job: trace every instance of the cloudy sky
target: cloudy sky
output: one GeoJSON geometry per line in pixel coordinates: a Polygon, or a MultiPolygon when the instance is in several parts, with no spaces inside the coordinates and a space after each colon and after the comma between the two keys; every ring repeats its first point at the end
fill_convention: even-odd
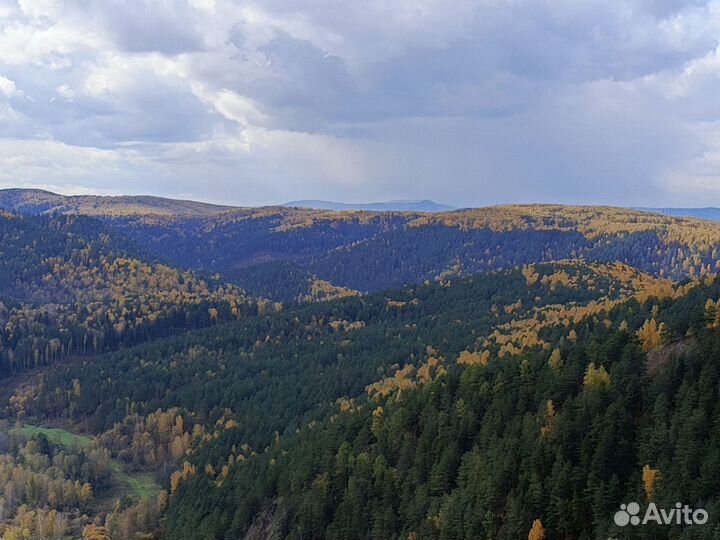
{"type": "Polygon", "coordinates": [[[259,2],[213,0],[0,0],[0,187],[41,187],[65,193],[134,194],[144,193],[240,204],[268,204],[303,198],[361,201],[428,198],[461,206],[530,201],[630,205],[720,205],[720,2],[657,0],[263,0],[259,2]]]}

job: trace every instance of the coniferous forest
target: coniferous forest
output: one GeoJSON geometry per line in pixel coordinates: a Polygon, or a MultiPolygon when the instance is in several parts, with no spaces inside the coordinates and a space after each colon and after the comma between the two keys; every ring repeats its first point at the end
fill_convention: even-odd
{"type": "Polygon", "coordinates": [[[720,364],[720,226],[710,222],[607,207],[509,206],[438,213],[317,211],[292,208],[234,208],[152,198],[61,197],[44,191],[0,190],[0,498],[0,539],[128,539],[187,540],[316,539],[713,539],[720,533],[720,364]],[[630,501],[672,509],[677,501],[708,512],[708,523],[622,527],[612,519],[630,501]]]}

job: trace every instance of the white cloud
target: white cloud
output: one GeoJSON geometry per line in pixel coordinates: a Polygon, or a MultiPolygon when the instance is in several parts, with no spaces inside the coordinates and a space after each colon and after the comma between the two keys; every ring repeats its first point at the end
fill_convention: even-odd
{"type": "Polygon", "coordinates": [[[215,0],[189,0],[190,5],[196,9],[203,12],[214,13],[216,8],[216,4],[215,0]]]}
{"type": "Polygon", "coordinates": [[[244,127],[253,126],[259,126],[267,124],[270,119],[260,111],[256,103],[251,99],[230,90],[224,89],[216,93],[209,95],[205,92],[201,92],[203,100],[211,104],[222,116],[239,124],[244,127]]]}
{"type": "Polygon", "coordinates": [[[67,84],[62,84],[56,88],[56,92],[63,98],[68,101],[72,101],[74,99],[75,93],[73,89],[67,84]]]}
{"type": "Polygon", "coordinates": [[[26,22],[22,23],[16,21],[3,25],[0,29],[0,62],[10,65],[28,65],[37,64],[42,65],[80,50],[85,51],[101,50],[107,43],[93,32],[70,25],[61,24],[48,26],[26,22]]]}
{"type": "Polygon", "coordinates": [[[60,9],[60,2],[57,0],[17,0],[22,13],[31,18],[49,17],[58,16],[60,9]]]}
{"type": "Polygon", "coordinates": [[[53,183],[60,186],[70,179],[86,181],[90,185],[109,173],[116,176],[120,171],[119,166],[120,158],[115,152],[67,145],[55,141],[33,140],[14,140],[0,139],[0,159],[4,164],[0,171],[0,181],[9,184],[18,182],[27,185],[38,183],[53,183]]]}
{"type": "Polygon", "coordinates": [[[0,94],[4,95],[7,98],[13,97],[19,93],[15,82],[8,78],[0,75],[0,94]]]}

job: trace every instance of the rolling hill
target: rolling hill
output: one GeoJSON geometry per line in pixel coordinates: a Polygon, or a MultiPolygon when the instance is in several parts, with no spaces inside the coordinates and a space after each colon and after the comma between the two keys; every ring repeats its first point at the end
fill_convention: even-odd
{"type": "Polygon", "coordinates": [[[29,214],[59,213],[109,217],[114,216],[141,215],[139,216],[194,217],[212,215],[231,209],[227,207],[192,201],[187,201],[148,196],[93,196],[89,195],[65,196],[42,190],[32,189],[0,189],[0,208],[18,213],[29,214]]]}
{"type": "Polygon", "coordinates": [[[714,271],[719,260],[720,226],[710,222],[614,208],[546,206],[535,205],[498,207],[437,213],[377,212],[344,212],[278,208],[242,209],[207,218],[163,220],[116,219],[130,240],[166,264],[207,274],[217,273],[252,293],[284,302],[311,296],[312,284],[317,280],[364,293],[435,279],[448,273],[466,275],[513,267],[517,265],[573,258],[602,262],[619,260],[655,275],[677,279],[702,275],[714,271]]]}
{"type": "Polygon", "coordinates": [[[302,208],[272,207],[231,209],[187,202],[137,198],[70,198],[18,191],[0,192],[0,208],[48,213],[46,206],[9,203],[10,198],[33,201],[35,197],[58,197],[53,208],[97,216],[112,233],[132,245],[140,257],[150,257],[169,266],[197,273],[207,278],[218,275],[257,296],[285,302],[315,298],[318,290],[345,290],[367,293],[455,274],[463,275],[507,269],[517,265],[577,258],[598,262],[621,261],[658,276],[679,280],[714,272],[720,260],[720,225],[708,221],[621,208],[550,205],[511,205],[443,212],[388,212],[317,210],[302,208]]]}
{"type": "Polygon", "coordinates": [[[194,327],[200,327],[231,318],[256,308],[244,292],[234,286],[201,279],[195,275],[142,257],[126,239],[100,221],[87,216],[54,214],[37,216],[0,215],[0,377],[59,361],[68,356],[102,352],[194,327]]]}

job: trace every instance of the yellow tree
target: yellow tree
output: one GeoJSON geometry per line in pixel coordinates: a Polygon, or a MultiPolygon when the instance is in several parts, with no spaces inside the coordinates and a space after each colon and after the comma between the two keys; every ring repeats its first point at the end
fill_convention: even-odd
{"type": "Polygon", "coordinates": [[[646,495],[647,501],[652,501],[654,496],[656,482],[662,477],[658,469],[653,469],[650,465],[646,464],[643,468],[642,473],[643,484],[646,495]]]}
{"type": "Polygon", "coordinates": [[[662,333],[664,329],[662,322],[659,326],[653,317],[652,319],[646,321],[637,333],[638,337],[642,343],[642,347],[645,352],[648,352],[658,347],[662,344],[662,333]]]}
{"type": "Polygon", "coordinates": [[[461,365],[476,365],[478,364],[486,366],[490,358],[490,351],[476,352],[472,352],[465,350],[460,353],[460,354],[456,362],[461,365]]]}
{"type": "Polygon", "coordinates": [[[550,436],[552,434],[555,423],[556,415],[556,410],[554,404],[552,400],[548,400],[546,404],[546,408],[542,426],[540,431],[541,437],[545,438],[550,436]]]}
{"type": "Polygon", "coordinates": [[[540,519],[535,519],[529,532],[528,536],[528,540],[545,540],[545,532],[544,528],[540,519]]]}
{"type": "Polygon", "coordinates": [[[552,370],[558,370],[562,365],[563,362],[561,350],[557,348],[552,351],[548,363],[552,370]]]}
{"type": "Polygon", "coordinates": [[[584,387],[596,390],[604,388],[611,384],[611,380],[609,375],[604,366],[597,367],[592,361],[588,366],[584,379],[584,387]]]}
{"type": "Polygon", "coordinates": [[[100,527],[94,524],[90,524],[84,528],[82,532],[82,536],[83,540],[111,540],[109,535],[104,527],[100,527]]]}

